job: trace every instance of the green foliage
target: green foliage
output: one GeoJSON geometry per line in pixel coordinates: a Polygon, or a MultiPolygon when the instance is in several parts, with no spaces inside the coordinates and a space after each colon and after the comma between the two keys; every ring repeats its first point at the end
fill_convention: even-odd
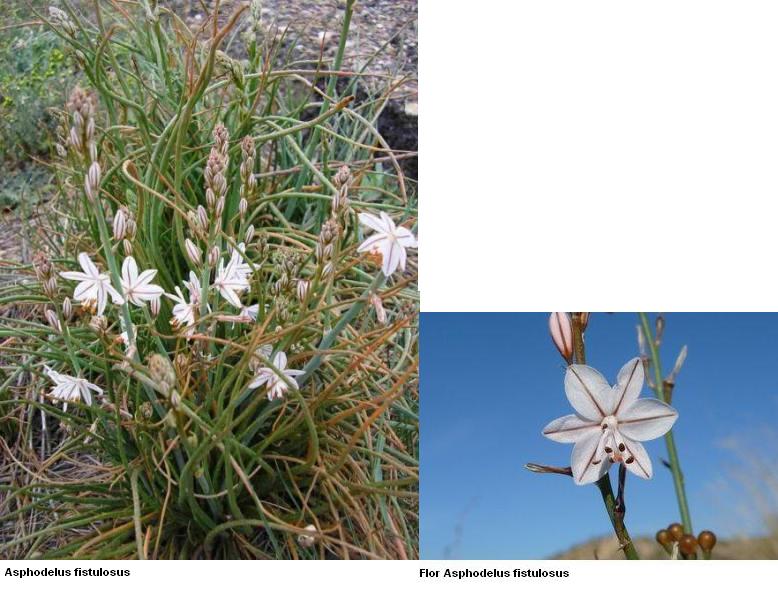
{"type": "MultiPolygon", "coordinates": [[[[356,108],[348,96],[335,97],[335,76],[328,77],[326,91],[316,90],[303,69],[273,68],[284,39],[249,40],[247,61],[240,61],[219,51],[248,17],[240,10],[198,36],[171,12],[153,9],[153,3],[101,2],[101,13],[88,20],[65,5],[66,13],[42,17],[77,57],[91,92],[76,89],[58,120],[58,152],[54,172],[59,189],[56,209],[41,226],[34,266],[17,269],[27,280],[0,289],[0,304],[13,305],[0,324],[5,377],[0,386],[0,442],[34,472],[19,471],[19,464],[0,465],[0,557],[168,558],[411,557],[418,556],[418,327],[415,259],[387,279],[371,257],[357,250],[365,236],[357,215],[385,212],[399,225],[413,227],[417,207],[400,172],[376,169],[377,162],[398,166],[374,126],[383,105],[380,91],[356,108]],[[179,301],[162,296],[159,308],[110,301],[102,318],[60,272],[80,270],[75,258],[86,253],[117,290],[129,256],[168,293],[185,290],[179,301]],[[67,409],[53,387],[62,375],[86,379],[102,391],[70,398],[67,409]],[[236,306],[214,284],[238,264],[247,274],[236,306]],[[299,388],[273,364],[285,352],[299,388]],[[290,84],[307,86],[308,97],[287,102],[290,84]],[[262,373],[286,388],[253,384],[262,373]],[[191,325],[181,319],[180,309],[191,302],[191,325]],[[186,289],[184,280],[207,285],[186,289]]],[[[346,94],[358,84],[358,74],[346,82],[346,94]]],[[[342,32],[345,44],[351,2],[342,32]]],[[[339,70],[342,51],[331,68],[339,70]]]]}
{"type": "MultiPolygon", "coordinates": [[[[65,52],[61,41],[54,33],[41,26],[27,25],[0,30],[0,161],[8,168],[27,161],[31,157],[47,155],[50,148],[50,135],[54,130],[56,119],[48,109],[62,106],[67,92],[75,79],[74,62],[65,52]]],[[[13,1],[7,9],[11,13],[8,22],[19,21],[18,4],[13,1]]]]}

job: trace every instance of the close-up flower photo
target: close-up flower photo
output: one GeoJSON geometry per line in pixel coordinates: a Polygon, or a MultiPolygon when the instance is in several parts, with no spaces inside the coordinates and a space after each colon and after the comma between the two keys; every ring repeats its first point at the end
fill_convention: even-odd
{"type": "Polygon", "coordinates": [[[418,318],[415,141],[415,3],[293,2],[72,1],[9,3],[0,35],[4,215],[0,286],[0,559],[412,559],[418,557],[418,318]]]}
{"type": "Polygon", "coordinates": [[[772,344],[778,336],[778,314],[612,313],[556,312],[548,314],[422,313],[422,336],[425,353],[422,392],[424,483],[422,493],[422,557],[439,558],[665,559],[677,560],[778,558],[778,477],[771,461],[778,453],[778,356],[772,344]],[[476,380],[452,379],[451,367],[461,367],[476,380]]]}

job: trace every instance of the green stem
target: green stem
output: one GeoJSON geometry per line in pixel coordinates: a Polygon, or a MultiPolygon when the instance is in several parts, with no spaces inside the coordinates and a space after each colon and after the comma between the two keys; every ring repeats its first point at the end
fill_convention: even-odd
{"type": "MultiPolygon", "coordinates": [[[[679,458],[672,430],[669,430],[665,435],[665,440],[681,519],[685,534],[693,534],[693,529],[685,490],[683,474],[681,470],[679,458]]],[[[651,360],[654,370],[654,391],[657,397],[665,403],[670,404],[669,398],[664,391],[661,364],[657,345],[646,314],[642,312],[639,315],[644,337],[650,350],[651,360]]]]}
{"type": "MultiPolygon", "coordinates": [[[[640,559],[631,539],[625,524],[623,514],[616,513],[616,503],[609,475],[607,473],[596,482],[601,494],[605,507],[618,540],[626,558],[632,560],[640,559]]],[[[581,317],[581,313],[572,313],[573,342],[576,364],[586,364],[581,317]]]]}

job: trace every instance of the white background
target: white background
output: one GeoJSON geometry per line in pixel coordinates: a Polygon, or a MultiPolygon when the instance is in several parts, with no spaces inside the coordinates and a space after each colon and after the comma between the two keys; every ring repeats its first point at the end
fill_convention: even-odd
{"type": "Polygon", "coordinates": [[[336,604],[458,603],[545,603],[550,602],[656,604],[660,602],[766,602],[774,591],[775,562],[680,562],[658,561],[627,562],[579,561],[574,562],[490,561],[467,562],[331,561],[276,561],[126,562],[66,562],[46,563],[38,562],[0,564],[0,596],[3,602],[52,602],[58,604],[136,604],[157,603],[186,604],[206,602],[211,604],[298,603],[336,604]],[[525,569],[570,570],[570,577],[563,579],[423,579],[419,577],[419,568],[443,569],[525,569]],[[131,569],[130,578],[71,577],[15,578],[3,576],[6,568],[72,568],[78,567],[131,569]]]}
{"type": "MultiPolygon", "coordinates": [[[[767,2],[611,1],[468,1],[420,0],[420,218],[422,310],[426,311],[547,310],[563,306],[591,310],[776,310],[776,204],[778,189],[778,4],[767,2]]],[[[396,603],[400,601],[493,602],[553,602],[762,601],[773,589],[777,562],[302,562],[207,562],[0,563],[0,599],[4,602],[228,602],[396,603]],[[539,568],[571,570],[569,579],[419,579],[418,568],[539,568]],[[6,568],[130,568],[131,578],[10,578],[2,575],[6,568]]]]}
{"type": "Polygon", "coordinates": [[[778,251],[778,3],[747,1],[471,1],[420,0],[420,281],[423,311],[545,311],[561,307],[589,310],[740,311],[778,309],[775,265],[778,251]]]}

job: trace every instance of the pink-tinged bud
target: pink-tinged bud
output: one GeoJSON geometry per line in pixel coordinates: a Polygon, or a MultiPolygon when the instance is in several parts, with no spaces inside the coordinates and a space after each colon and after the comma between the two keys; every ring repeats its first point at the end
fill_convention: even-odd
{"type": "Polygon", "coordinates": [[[155,317],[159,315],[160,309],[160,297],[156,297],[151,299],[149,304],[150,306],[151,314],[155,317]]]}
{"type": "Polygon", "coordinates": [[[69,320],[72,316],[72,303],[70,298],[66,297],[63,302],[62,307],[62,312],[64,317],[69,320]]]}
{"type": "Polygon", "coordinates": [[[59,320],[55,312],[51,309],[46,309],[45,314],[47,320],[52,328],[57,332],[61,332],[61,325],[59,320]]]}
{"type": "Polygon", "coordinates": [[[90,141],[94,138],[95,130],[95,124],[94,120],[91,118],[87,121],[86,134],[86,139],[90,141]]]}
{"type": "Polygon", "coordinates": [[[44,284],[44,293],[52,298],[56,297],[57,291],[57,281],[55,276],[51,276],[44,284]]]}
{"type": "Polygon", "coordinates": [[[387,324],[387,316],[380,297],[375,294],[370,294],[369,301],[374,308],[376,313],[376,317],[379,323],[383,324],[387,324]]]}
{"type": "Polygon", "coordinates": [[[224,211],[225,205],[225,197],[220,196],[217,201],[215,208],[215,214],[218,220],[222,216],[224,211]]]}
{"type": "Polygon", "coordinates": [[[572,361],[573,353],[573,338],[571,321],[568,313],[564,312],[553,312],[549,318],[549,327],[552,340],[563,358],[569,363],[572,361]]]}
{"type": "Polygon", "coordinates": [[[70,130],[69,139],[69,144],[76,150],[80,149],[80,139],[76,130],[73,126],[70,130]]]}
{"type": "Polygon", "coordinates": [[[208,215],[206,209],[202,205],[198,205],[197,210],[197,215],[200,228],[204,231],[208,231],[208,223],[209,225],[208,215]]]}
{"type": "Polygon", "coordinates": [[[85,182],[85,191],[88,198],[91,202],[96,202],[100,184],[101,172],[100,166],[97,162],[93,162],[89,168],[85,182]]]}
{"type": "Polygon", "coordinates": [[[82,129],[84,124],[83,120],[83,116],[78,112],[73,113],[73,120],[74,126],[77,130],[81,130],[82,129]]]}
{"type": "Polygon", "coordinates": [[[89,155],[90,161],[95,162],[97,161],[97,146],[94,140],[93,140],[89,142],[89,155]]]}
{"type": "Polygon", "coordinates": [[[239,213],[241,218],[245,218],[248,208],[248,203],[245,197],[240,199],[239,206],[239,213]]]}
{"type": "Polygon", "coordinates": [[[128,256],[132,255],[133,251],[133,246],[131,240],[127,239],[124,239],[122,243],[125,255],[128,256]]]}
{"type": "Polygon", "coordinates": [[[302,302],[306,299],[309,287],[310,284],[308,280],[302,279],[298,279],[297,284],[296,291],[298,299],[302,302]]]}
{"type": "Polygon", "coordinates": [[[255,229],[253,225],[250,225],[247,229],[245,235],[245,241],[248,245],[253,239],[255,235],[255,229]]]}
{"type": "Polygon", "coordinates": [[[322,271],[322,275],[323,277],[327,277],[333,272],[334,268],[332,262],[328,262],[323,266],[322,271]]]}
{"type": "Polygon", "coordinates": [[[206,189],[206,203],[208,208],[213,208],[215,204],[216,200],[215,194],[211,188],[207,188],[209,189],[206,189]]]}
{"type": "Polygon", "coordinates": [[[215,267],[220,257],[220,251],[218,247],[214,246],[209,252],[208,257],[208,262],[211,267],[215,267]]]}
{"type": "Polygon", "coordinates": [[[193,242],[187,238],[185,241],[185,246],[187,255],[190,261],[196,266],[200,266],[202,262],[202,252],[200,248],[193,242]]]}
{"type": "Polygon", "coordinates": [[[123,208],[119,208],[114,217],[113,224],[114,239],[117,241],[124,239],[127,233],[127,213],[123,208]]]}

